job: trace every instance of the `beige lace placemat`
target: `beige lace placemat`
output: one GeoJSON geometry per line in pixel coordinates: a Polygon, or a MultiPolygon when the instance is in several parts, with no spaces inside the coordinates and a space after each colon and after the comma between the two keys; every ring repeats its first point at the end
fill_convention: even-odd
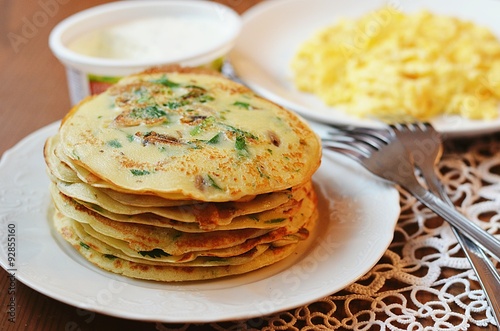
{"type": "MultiPolygon", "coordinates": [[[[389,248],[379,262],[365,275],[342,291],[303,307],[293,310],[259,318],[238,322],[215,323],[208,325],[182,325],[156,324],[158,330],[305,330],[466,330],[471,326],[487,327],[496,324],[476,277],[449,226],[405,191],[400,190],[401,215],[396,227],[394,239],[389,248]]],[[[446,145],[446,152],[439,165],[442,179],[452,200],[470,219],[500,239],[500,136],[488,136],[467,147],[465,141],[446,145]]],[[[500,263],[494,261],[496,268],[500,269],[500,263]]]]}

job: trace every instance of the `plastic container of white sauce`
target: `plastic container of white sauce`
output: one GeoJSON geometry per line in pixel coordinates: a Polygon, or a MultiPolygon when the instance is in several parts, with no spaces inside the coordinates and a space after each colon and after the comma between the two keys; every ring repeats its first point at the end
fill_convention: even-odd
{"type": "Polygon", "coordinates": [[[82,11],[63,20],[52,31],[49,38],[49,45],[53,53],[65,66],[66,70],[71,103],[75,104],[87,96],[100,93],[124,76],[141,71],[147,68],[160,65],[177,64],[185,66],[220,68],[225,56],[232,48],[241,28],[241,20],[239,15],[229,7],[213,2],[201,0],[171,0],[167,1],[121,1],[98,6],[82,11]]]}

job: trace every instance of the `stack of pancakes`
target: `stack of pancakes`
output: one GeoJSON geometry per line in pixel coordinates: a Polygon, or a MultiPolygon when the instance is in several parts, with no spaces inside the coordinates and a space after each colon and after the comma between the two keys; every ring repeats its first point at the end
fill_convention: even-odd
{"type": "Polygon", "coordinates": [[[291,254],[298,243],[307,238],[317,216],[316,196],[310,179],[320,164],[321,150],[318,138],[305,123],[294,114],[256,95],[245,87],[227,79],[217,73],[192,68],[166,67],[152,69],[123,79],[103,94],[87,99],[72,109],[64,119],[57,134],[46,141],[44,152],[48,172],[52,181],[50,190],[55,208],[53,220],[57,231],[88,260],[106,270],[136,278],[163,281],[180,281],[209,279],[248,272],[276,262],[291,254]]]}

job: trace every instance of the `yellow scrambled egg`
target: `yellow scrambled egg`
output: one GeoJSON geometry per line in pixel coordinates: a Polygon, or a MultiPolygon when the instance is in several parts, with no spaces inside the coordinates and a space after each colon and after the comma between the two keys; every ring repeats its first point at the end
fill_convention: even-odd
{"type": "Polygon", "coordinates": [[[425,120],[438,115],[456,114],[471,119],[493,119],[499,116],[500,84],[500,43],[489,30],[469,22],[450,17],[436,15],[426,11],[410,14],[382,9],[355,20],[341,20],[336,25],[323,29],[302,44],[291,63],[295,83],[298,89],[318,95],[326,104],[343,109],[348,113],[360,117],[374,117],[391,121],[406,118],[425,120]]]}

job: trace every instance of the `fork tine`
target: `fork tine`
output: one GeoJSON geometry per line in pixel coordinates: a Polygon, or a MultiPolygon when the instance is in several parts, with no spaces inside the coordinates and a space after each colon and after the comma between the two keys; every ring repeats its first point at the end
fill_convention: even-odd
{"type": "Polygon", "coordinates": [[[340,142],[348,144],[349,147],[355,148],[362,152],[368,157],[373,151],[380,149],[383,144],[384,143],[370,137],[361,137],[357,135],[353,134],[348,135],[344,134],[340,135],[331,135],[331,137],[322,139],[325,142],[340,142]]]}
{"type": "Polygon", "coordinates": [[[351,139],[349,139],[353,137],[342,137],[346,140],[338,139],[322,139],[323,147],[351,156],[356,157],[356,160],[359,161],[370,156],[372,152],[368,145],[362,143],[362,142],[351,139]]]}
{"type": "Polygon", "coordinates": [[[325,147],[327,148],[327,149],[341,154],[348,157],[357,162],[361,162],[361,161],[365,156],[351,149],[338,146],[329,145],[325,147]]]}
{"type": "MultiPolygon", "coordinates": [[[[443,149],[441,136],[430,123],[422,123],[418,123],[400,124],[396,124],[390,127],[394,130],[396,136],[406,147],[413,154],[424,153],[428,153],[426,158],[414,157],[415,163],[420,170],[425,181],[430,190],[440,196],[442,200],[450,206],[455,206],[445,190],[445,186],[439,181],[436,170],[436,166],[441,156],[443,149]],[[429,139],[433,140],[432,145],[429,145],[429,139]]],[[[497,296],[500,291],[500,276],[492,262],[481,248],[481,247],[466,237],[454,227],[452,229],[458,242],[463,249],[474,271],[483,290],[487,301],[491,307],[492,314],[498,325],[500,321],[500,298],[497,296]]]]}
{"type": "Polygon", "coordinates": [[[371,149],[378,150],[382,148],[386,145],[390,143],[393,138],[390,131],[388,130],[377,129],[360,127],[346,126],[338,126],[330,125],[331,130],[327,131],[329,138],[345,141],[357,142],[358,146],[362,144],[371,149]]]}
{"type": "Polygon", "coordinates": [[[440,141],[441,139],[440,135],[435,129],[429,122],[409,122],[407,123],[394,123],[389,125],[389,126],[396,134],[398,130],[399,131],[403,132],[407,131],[416,132],[420,131],[422,132],[426,132],[432,135],[433,137],[438,138],[436,141],[440,141]]]}
{"type": "Polygon", "coordinates": [[[414,159],[405,146],[395,135],[394,130],[392,130],[393,139],[387,144],[372,144],[376,139],[368,134],[368,138],[362,139],[356,139],[356,135],[361,136],[358,131],[355,135],[344,132],[343,136],[347,137],[354,142],[345,141],[341,142],[331,139],[324,139],[323,142],[326,148],[331,145],[331,149],[339,152],[353,159],[361,164],[368,170],[379,177],[393,183],[397,183],[407,190],[425,205],[447,220],[474,241],[490,252],[494,256],[500,260],[500,242],[495,237],[484,230],[474,223],[469,221],[466,217],[447,204],[423,187],[418,181],[415,175],[414,159]],[[360,142],[369,138],[370,142],[364,145],[367,153],[361,153],[360,142]]]}
{"type": "Polygon", "coordinates": [[[434,140],[440,144],[442,143],[442,137],[440,133],[429,123],[427,122],[423,122],[425,123],[421,123],[420,127],[422,131],[427,132],[431,135],[434,140]]]}
{"type": "Polygon", "coordinates": [[[393,130],[398,131],[409,131],[413,132],[420,131],[426,132],[424,131],[434,131],[434,130],[430,123],[424,122],[410,122],[406,123],[394,123],[389,125],[393,130]]]}
{"type": "Polygon", "coordinates": [[[370,128],[349,126],[330,125],[328,126],[336,131],[329,130],[328,133],[330,135],[337,135],[341,133],[348,135],[352,135],[357,137],[361,139],[364,137],[374,137],[384,142],[384,143],[388,143],[392,139],[390,130],[370,128]]]}
{"type": "Polygon", "coordinates": [[[337,139],[345,139],[342,137],[347,137],[355,141],[367,144],[377,149],[380,149],[380,147],[389,143],[391,139],[382,133],[375,133],[373,134],[366,132],[353,131],[349,132],[332,132],[330,131],[328,136],[337,139]]]}
{"type": "MultiPolygon", "coordinates": [[[[432,151],[434,146],[438,146],[438,155],[433,157],[436,163],[439,160],[442,153],[442,138],[440,134],[430,123],[424,122],[415,122],[409,123],[402,124],[402,123],[390,125],[392,131],[397,139],[402,140],[409,139],[404,135],[407,133],[415,133],[418,140],[412,142],[413,148],[417,148],[418,152],[414,157],[423,157],[422,153],[426,156],[431,156],[426,154],[426,151],[432,151]]],[[[418,160],[415,160],[418,166],[418,160]]],[[[436,188],[434,184],[434,188],[436,188]]]]}
{"type": "Polygon", "coordinates": [[[323,138],[322,141],[333,143],[343,142],[348,144],[347,148],[356,148],[357,150],[362,152],[365,157],[369,157],[374,152],[383,148],[391,142],[392,138],[390,138],[388,132],[383,132],[382,130],[361,128],[341,127],[334,127],[335,131],[328,131],[328,138],[323,138]]]}

